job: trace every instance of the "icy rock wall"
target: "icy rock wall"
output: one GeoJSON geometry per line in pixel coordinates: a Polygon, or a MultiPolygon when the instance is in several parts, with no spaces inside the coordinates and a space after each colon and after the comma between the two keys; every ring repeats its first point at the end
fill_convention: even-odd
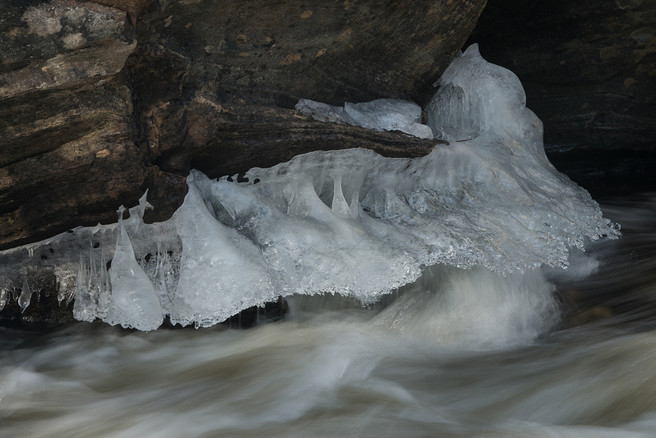
{"type": "MultiPolygon", "coordinates": [[[[193,170],[187,180],[189,191],[183,205],[168,222],[146,225],[141,218],[148,205],[145,198],[116,224],[76,229],[50,240],[1,253],[3,284],[12,284],[23,291],[35,290],[29,286],[31,269],[49,267],[57,278],[61,300],[75,299],[75,317],[88,322],[98,318],[109,323],[146,330],[156,329],[167,314],[173,323],[202,327],[216,324],[244,309],[291,294],[339,293],[369,303],[398,287],[416,280],[426,266],[441,264],[465,268],[479,266],[504,274],[545,266],[566,267],[570,247],[583,248],[585,240],[620,235],[585,191],[554,169],[543,154],[541,123],[526,106],[522,86],[512,72],[484,61],[473,45],[448,68],[428,109],[434,135],[452,141],[449,146],[437,146],[430,155],[417,159],[389,159],[363,149],[312,152],[267,169],[252,168],[247,174],[248,182],[237,183],[226,177],[214,181],[193,170]]],[[[16,293],[5,288],[1,294],[16,293]]]]}

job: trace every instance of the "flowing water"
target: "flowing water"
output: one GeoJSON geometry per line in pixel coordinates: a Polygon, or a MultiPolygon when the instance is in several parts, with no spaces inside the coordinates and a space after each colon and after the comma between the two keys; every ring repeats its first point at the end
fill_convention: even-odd
{"type": "Polygon", "coordinates": [[[569,271],[554,269],[502,276],[482,269],[462,270],[442,266],[427,271],[419,281],[394,293],[378,304],[365,308],[350,299],[331,296],[290,297],[288,315],[281,321],[245,330],[223,326],[201,329],[162,329],[152,332],[138,332],[100,324],[83,323],[49,334],[0,329],[0,437],[439,437],[656,437],[656,194],[610,200],[601,206],[606,216],[623,225],[623,238],[592,243],[585,254],[573,253],[569,271]]]}
{"type": "Polygon", "coordinates": [[[81,323],[49,334],[0,329],[0,437],[398,437],[656,437],[656,195],[644,195],[607,202],[603,216],[589,195],[552,167],[543,151],[541,121],[528,109],[519,79],[508,70],[486,63],[473,45],[446,70],[428,110],[431,133],[450,142],[419,159],[386,159],[366,150],[309,153],[268,169],[251,169],[244,184],[224,178],[214,181],[195,171],[189,176],[186,201],[169,222],[147,225],[140,219],[148,205],[145,198],[116,224],[76,229],[40,243],[0,253],[2,306],[9,294],[26,310],[33,291],[40,288],[37,272],[50,272],[58,284],[60,301],[75,299],[74,315],[81,323]],[[289,310],[283,319],[244,330],[216,324],[244,309],[275,300],[284,295],[289,310]],[[616,240],[617,230],[609,219],[623,225],[624,237],[616,240]],[[166,319],[188,328],[160,328],[166,319]]]}

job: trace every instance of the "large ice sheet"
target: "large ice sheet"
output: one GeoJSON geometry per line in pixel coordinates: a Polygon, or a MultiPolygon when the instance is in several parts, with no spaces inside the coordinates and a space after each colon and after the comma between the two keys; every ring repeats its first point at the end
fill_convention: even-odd
{"type": "Polygon", "coordinates": [[[75,317],[88,321],[98,318],[110,323],[147,330],[157,328],[166,314],[174,323],[210,326],[244,309],[270,301],[281,295],[338,293],[369,302],[418,278],[425,266],[440,264],[466,268],[480,266],[502,274],[533,269],[542,266],[567,267],[569,248],[584,246],[585,240],[620,234],[604,217],[590,195],[552,167],[543,151],[541,122],[526,106],[522,86],[512,72],[485,62],[473,45],[447,69],[427,110],[434,135],[451,141],[449,146],[438,145],[429,155],[416,159],[391,159],[363,149],[308,153],[268,169],[251,169],[247,174],[248,182],[239,183],[227,178],[212,180],[193,170],[187,180],[189,191],[182,207],[168,222],[146,225],[141,218],[148,205],[144,197],[119,224],[77,229],[37,244],[1,253],[3,284],[15,283],[15,287],[33,291],[40,281],[29,275],[36,267],[52,269],[59,284],[60,300],[75,299],[75,317]]]}

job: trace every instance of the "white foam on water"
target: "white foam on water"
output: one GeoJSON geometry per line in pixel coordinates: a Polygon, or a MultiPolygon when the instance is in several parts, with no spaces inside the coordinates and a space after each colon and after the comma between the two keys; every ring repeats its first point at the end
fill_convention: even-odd
{"type": "Polygon", "coordinates": [[[552,295],[555,286],[547,282],[539,270],[527,272],[523,274],[515,273],[502,277],[488,270],[478,268],[468,271],[447,267],[429,269],[420,280],[405,288],[399,299],[383,310],[374,320],[374,324],[393,329],[412,336],[422,338],[446,347],[468,350],[491,350],[529,344],[559,322],[559,312],[557,304],[552,295]]]}

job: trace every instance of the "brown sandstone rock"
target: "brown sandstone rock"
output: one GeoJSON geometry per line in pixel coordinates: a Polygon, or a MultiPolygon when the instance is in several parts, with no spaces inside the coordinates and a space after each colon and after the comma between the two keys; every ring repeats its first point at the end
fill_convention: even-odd
{"type": "Polygon", "coordinates": [[[135,199],[144,188],[146,171],[140,151],[133,141],[132,95],[127,76],[120,73],[128,56],[135,48],[134,30],[126,18],[126,12],[92,3],[53,0],[49,2],[9,2],[0,6],[0,40],[3,48],[0,61],[0,248],[40,239],[69,228],[74,224],[113,220],[115,216],[111,212],[126,199],[135,199]]]}

